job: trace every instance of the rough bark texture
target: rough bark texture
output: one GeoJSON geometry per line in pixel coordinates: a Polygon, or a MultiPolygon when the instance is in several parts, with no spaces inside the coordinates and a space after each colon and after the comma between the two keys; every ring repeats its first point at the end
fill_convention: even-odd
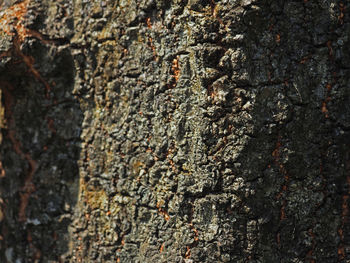
{"type": "Polygon", "coordinates": [[[0,208],[0,262],[176,262],[180,263],[219,262],[350,262],[350,82],[350,22],[348,1],[326,0],[285,1],[279,0],[138,0],[101,1],[69,0],[26,0],[22,1],[0,1],[0,85],[1,89],[0,208]]]}

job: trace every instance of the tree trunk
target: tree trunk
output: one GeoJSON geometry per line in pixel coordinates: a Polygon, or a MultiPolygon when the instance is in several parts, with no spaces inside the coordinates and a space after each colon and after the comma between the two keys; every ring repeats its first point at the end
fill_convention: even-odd
{"type": "Polygon", "coordinates": [[[350,39],[350,5],[347,1],[325,0],[284,1],[280,0],[156,0],[82,1],[25,0],[21,1],[0,1],[0,85],[1,89],[0,118],[1,135],[0,162],[0,262],[176,262],[180,263],[225,262],[350,262],[350,82],[350,39]]]}

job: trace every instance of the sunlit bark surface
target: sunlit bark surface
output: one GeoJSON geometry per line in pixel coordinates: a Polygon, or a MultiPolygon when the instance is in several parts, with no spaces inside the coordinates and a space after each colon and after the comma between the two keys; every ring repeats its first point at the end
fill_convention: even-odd
{"type": "Polygon", "coordinates": [[[325,0],[284,1],[280,0],[123,0],[115,1],[26,0],[22,1],[0,1],[0,245],[0,262],[151,262],[204,263],[215,262],[297,262],[326,263],[350,261],[350,49],[350,5],[347,1],[325,0]]]}

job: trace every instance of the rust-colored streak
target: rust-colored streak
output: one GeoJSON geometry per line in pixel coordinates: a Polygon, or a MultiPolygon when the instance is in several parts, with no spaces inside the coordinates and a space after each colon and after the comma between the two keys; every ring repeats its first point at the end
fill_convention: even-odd
{"type": "Polygon", "coordinates": [[[308,56],[303,57],[300,61],[299,63],[301,64],[305,64],[310,58],[309,54],[308,56]]]}
{"type": "Polygon", "coordinates": [[[153,57],[155,61],[159,61],[158,60],[156,49],[153,43],[153,40],[150,36],[149,38],[149,45],[152,50],[153,54],[153,57]]]}
{"type": "Polygon", "coordinates": [[[168,161],[173,171],[176,172],[176,169],[174,161],[171,158],[171,157],[173,154],[173,153],[175,150],[174,146],[171,146],[168,150],[166,154],[166,158],[168,161]]]}
{"type": "Polygon", "coordinates": [[[189,219],[188,223],[189,227],[194,233],[194,242],[188,246],[187,247],[187,251],[185,255],[185,258],[190,258],[191,254],[191,248],[196,247],[198,245],[199,241],[199,233],[197,229],[194,226],[192,222],[193,216],[194,210],[193,212],[194,207],[192,206],[191,212],[189,216],[189,219]]]}
{"type": "Polygon", "coordinates": [[[187,250],[185,254],[185,258],[188,259],[191,257],[191,250],[189,246],[187,246],[187,250]]]}
{"type": "MultiPolygon", "coordinates": [[[[348,223],[349,219],[349,214],[350,184],[350,160],[348,159],[346,163],[346,169],[347,173],[346,182],[348,190],[347,191],[342,197],[342,201],[341,210],[342,210],[341,215],[341,221],[340,225],[338,229],[338,233],[340,240],[338,247],[338,261],[341,261],[345,259],[347,253],[346,252],[345,246],[344,242],[346,237],[345,238],[344,228],[347,223],[348,223]]],[[[349,152],[346,157],[349,158],[349,152]]]]}
{"type": "Polygon", "coordinates": [[[30,196],[35,190],[34,184],[32,182],[33,177],[37,167],[37,162],[33,159],[29,153],[23,153],[22,146],[16,135],[15,122],[14,122],[12,109],[14,100],[10,91],[14,89],[9,83],[1,82],[3,89],[5,104],[5,114],[8,124],[8,133],[7,135],[13,146],[14,152],[27,162],[29,167],[24,180],[24,185],[21,190],[20,195],[20,203],[18,217],[20,222],[26,221],[26,208],[28,204],[30,196]]]}
{"type": "Polygon", "coordinates": [[[45,87],[46,94],[45,95],[48,100],[50,98],[50,94],[51,88],[49,84],[48,83],[35,68],[34,66],[34,62],[35,62],[33,57],[26,55],[21,51],[20,46],[20,42],[18,38],[15,38],[14,42],[14,46],[17,53],[23,60],[23,61],[27,66],[29,70],[38,81],[42,83],[45,87]]]}
{"type": "Polygon", "coordinates": [[[272,153],[273,158],[274,156],[275,161],[279,162],[280,154],[280,150],[281,146],[280,137],[278,137],[278,140],[275,147],[274,151],[272,153]]]}
{"type": "Polygon", "coordinates": [[[332,88],[333,87],[329,84],[327,84],[326,87],[327,91],[330,92],[332,88]]]}
{"type": "Polygon", "coordinates": [[[286,207],[286,200],[283,200],[282,205],[280,211],[280,220],[282,220],[286,219],[285,209],[286,207]]]}
{"type": "Polygon", "coordinates": [[[0,178],[6,177],[5,176],[6,173],[3,167],[1,160],[0,162],[0,178]]]}
{"type": "Polygon", "coordinates": [[[189,224],[189,225],[191,229],[194,233],[195,234],[194,239],[195,243],[196,242],[199,240],[199,235],[198,230],[194,227],[192,223],[189,224]]]}
{"type": "Polygon", "coordinates": [[[158,210],[159,214],[163,215],[164,218],[167,222],[170,218],[170,217],[168,213],[163,209],[161,208],[161,204],[159,201],[156,206],[158,210]]]}
{"type": "Polygon", "coordinates": [[[78,240],[78,244],[75,250],[75,256],[77,260],[77,262],[82,262],[81,256],[83,252],[82,250],[83,250],[82,244],[80,243],[82,243],[82,239],[81,236],[78,235],[77,240],[78,240]]]}
{"type": "Polygon", "coordinates": [[[315,247],[315,234],[313,233],[313,229],[309,229],[308,232],[308,233],[312,240],[312,246],[310,250],[308,251],[306,256],[306,260],[309,260],[310,263],[316,263],[316,261],[313,257],[313,255],[315,247]]]}
{"type": "Polygon", "coordinates": [[[344,19],[343,21],[344,17],[345,9],[346,9],[344,4],[343,3],[339,3],[339,8],[340,14],[339,12],[338,20],[341,25],[344,23],[344,19]]]}
{"type": "Polygon", "coordinates": [[[322,113],[324,113],[325,118],[328,118],[329,117],[328,112],[327,105],[326,101],[324,101],[323,100],[321,109],[322,113]]]}
{"type": "Polygon", "coordinates": [[[151,19],[148,17],[146,20],[147,27],[150,29],[152,28],[151,19]]]}
{"type": "Polygon", "coordinates": [[[177,57],[173,59],[172,64],[172,70],[175,81],[174,86],[176,85],[176,84],[179,79],[180,74],[179,63],[179,56],[177,56],[177,57]]]}
{"type": "Polygon", "coordinates": [[[9,126],[11,126],[11,130],[9,130],[8,131],[8,136],[13,145],[14,150],[16,154],[21,155],[19,156],[24,157],[24,155],[21,149],[21,143],[16,139],[15,130],[12,130],[14,127],[13,126],[11,121],[9,121],[9,126]]]}
{"type": "Polygon", "coordinates": [[[12,6],[6,9],[0,18],[0,29],[8,35],[14,36],[15,35],[14,31],[15,31],[22,42],[27,35],[27,30],[24,25],[25,15],[27,13],[27,9],[30,2],[30,0],[25,0],[12,6]]]}
{"type": "Polygon", "coordinates": [[[327,103],[330,101],[331,101],[330,93],[332,88],[331,84],[327,84],[326,87],[327,92],[326,96],[327,96],[325,100],[322,102],[321,111],[324,114],[325,118],[329,118],[329,111],[327,107],[327,103]]]}
{"type": "Polygon", "coordinates": [[[338,251],[338,260],[343,260],[345,257],[345,250],[343,245],[341,244],[338,248],[337,253],[338,251]]]}
{"type": "Polygon", "coordinates": [[[279,246],[281,242],[280,238],[280,234],[279,231],[276,235],[276,241],[279,246]]]}
{"type": "Polygon", "coordinates": [[[329,54],[329,58],[332,59],[333,59],[333,55],[332,42],[331,41],[327,41],[326,46],[327,44],[329,54]]]}
{"type": "MultiPolygon", "coordinates": [[[[34,59],[30,56],[24,55],[20,48],[20,47],[25,38],[31,36],[39,39],[42,43],[49,44],[55,43],[50,40],[46,40],[39,32],[29,29],[27,29],[24,25],[25,16],[30,0],[25,0],[12,6],[5,10],[3,14],[0,18],[0,30],[11,36],[15,36],[13,42],[16,53],[20,56],[31,72],[38,81],[44,84],[46,91],[46,98],[49,99],[49,94],[51,89],[49,85],[35,68],[34,65],[34,59]]],[[[4,56],[9,56],[11,51],[7,51],[1,54],[0,53],[0,58],[4,56]]]]}
{"type": "MultiPolygon", "coordinates": [[[[158,62],[158,58],[155,45],[154,45],[152,37],[148,37],[148,44],[151,49],[152,49],[154,61],[158,62]]],[[[152,28],[151,18],[150,20],[149,16],[146,20],[146,22],[147,28],[151,30],[152,28]]]]}
{"type": "Polygon", "coordinates": [[[218,4],[217,6],[214,0],[211,0],[210,3],[211,9],[211,13],[214,18],[217,19],[218,22],[222,25],[224,25],[224,23],[220,17],[219,18],[218,11],[218,4]]]}
{"type": "Polygon", "coordinates": [[[164,249],[164,243],[163,243],[160,248],[159,250],[161,254],[162,253],[164,249]]]}
{"type": "Polygon", "coordinates": [[[343,243],[343,237],[344,239],[343,232],[342,228],[341,227],[338,231],[338,233],[340,237],[341,241],[339,245],[337,250],[338,254],[338,260],[343,260],[345,257],[345,251],[343,243]]]}
{"type": "Polygon", "coordinates": [[[216,13],[215,15],[216,2],[215,4],[214,0],[210,0],[211,11],[215,18],[216,13]]]}
{"type": "Polygon", "coordinates": [[[54,126],[54,120],[51,118],[47,118],[47,122],[49,130],[54,134],[56,133],[56,130],[54,126]]]}
{"type": "MultiPolygon", "coordinates": [[[[349,194],[345,194],[342,198],[342,208],[341,225],[339,229],[338,228],[338,232],[340,239],[340,243],[338,247],[338,258],[339,260],[343,260],[345,257],[344,238],[344,231],[343,229],[348,220],[349,211],[348,202],[349,198],[349,194]]],[[[350,176],[348,176],[347,179],[348,186],[350,187],[350,176]]]]}
{"type": "Polygon", "coordinates": [[[29,165],[29,170],[25,179],[24,185],[21,190],[22,190],[22,193],[20,193],[21,201],[20,200],[19,217],[19,221],[22,222],[26,221],[26,209],[28,205],[31,194],[35,191],[35,187],[32,181],[34,175],[36,170],[37,164],[37,162],[33,160],[29,154],[25,154],[25,158],[27,161],[29,165]]]}
{"type": "Polygon", "coordinates": [[[34,261],[38,261],[40,260],[42,256],[42,252],[36,247],[35,246],[33,243],[33,239],[31,234],[29,230],[27,230],[27,239],[29,246],[32,251],[34,251],[34,255],[33,253],[32,258],[34,261]]]}
{"type": "Polygon", "coordinates": [[[281,38],[280,34],[276,34],[276,38],[275,39],[276,43],[280,43],[281,39],[281,38]]]}

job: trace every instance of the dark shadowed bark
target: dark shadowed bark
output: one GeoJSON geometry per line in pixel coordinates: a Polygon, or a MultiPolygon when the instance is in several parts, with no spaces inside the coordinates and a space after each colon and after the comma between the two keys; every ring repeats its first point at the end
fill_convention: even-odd
{"type": "Polygon", "coordinates": [[[77,1],[26,0],[22,1],[5,1],[0,12],[0,124],[1,128],[0,169],[0,262],[172,262],[185,263],[218,262],[308,262],[313,263],[350,262],[350,68],[350,22],[348,1],[331,0],[299,1],[259,0],[161,0],[77,1]]]}

